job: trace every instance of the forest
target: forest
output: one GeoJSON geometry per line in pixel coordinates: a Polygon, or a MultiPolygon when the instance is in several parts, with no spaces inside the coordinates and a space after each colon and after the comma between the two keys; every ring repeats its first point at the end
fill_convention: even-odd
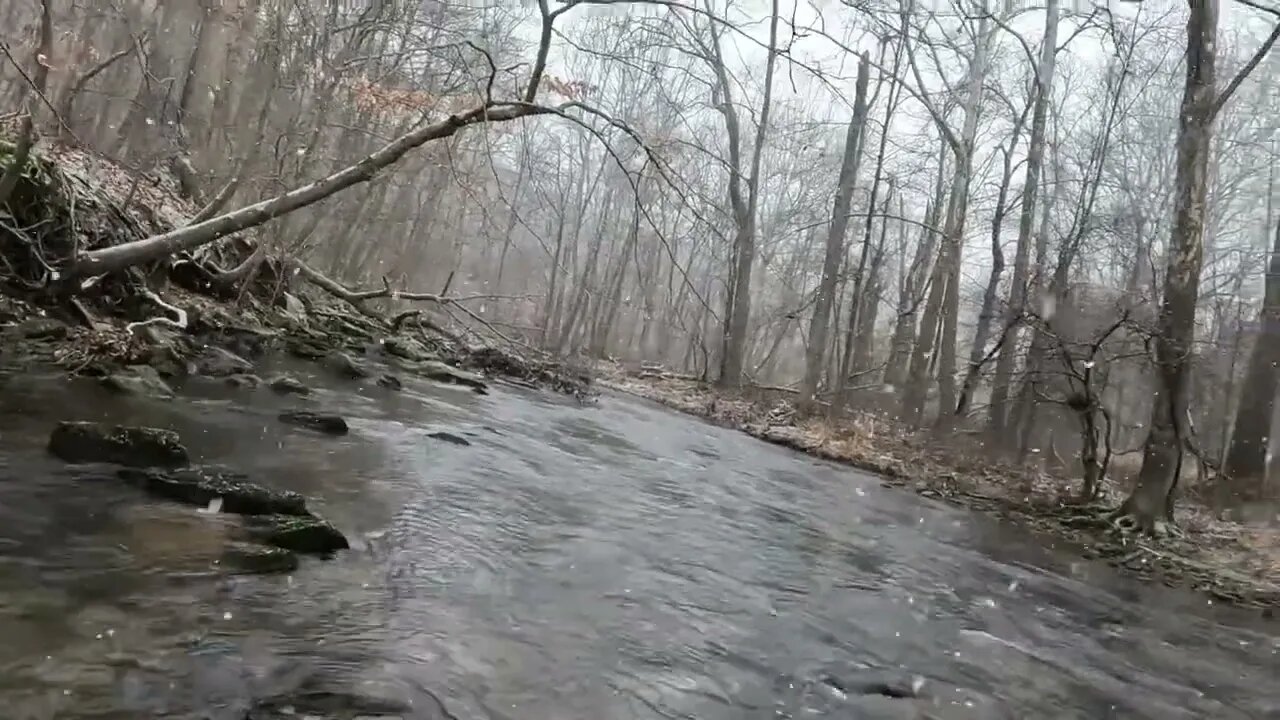
{"type": "MultiPolygon", "coordinates": [[[[994,3],[989,0],[539,0],[525,3],[428,0],[3,0],[0,70],[0,231],[6,292],[84,294],[109,275],[180,258],[226,286],[241,287],[269,268],[290,268],[345,299],[434,304],[444,321],[474,325],[541,356],[620,366],[708,383],[727,395],[768,390],[802,413],[878,412],[917,431],[969,438],[994,457],[1025,463],[1055,460],[1077,479],[1082,502],[1099,500],[1105,479],[1127,469],[1132,487],[1109,508],[1113,522],[1162,534],[1183,491],[1226,505],[1264,501],[1280,490],[1270,467],[1280,351],[1280,214],[1276,207],[1279,6],[1262,0],[994,3]],[[57,229],[23,221],[21,183],[32,155],[73,147],[88,170],[106,166],[130,202],[168,186],[197,216],[126,241],[52,239],[57,229]]],[[[149,294],[152,315],[166,310],[162,287],[149,294]]]]}

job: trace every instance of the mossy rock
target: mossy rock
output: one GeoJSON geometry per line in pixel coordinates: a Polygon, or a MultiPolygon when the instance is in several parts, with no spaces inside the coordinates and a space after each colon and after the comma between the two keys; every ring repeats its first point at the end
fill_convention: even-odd
{"type": "Polygon", "coordinates": [[[50,453],[69,463],[110,463],[135,467],[179,467],[189,463],[189,455],[178,434],[170,430],[149,427],[113,425],[93,422],[60,422],[51,434],[47,448],[50,453]]]}
{"type": "Polygon", "coordinates": [[[296,516],[288,515],[246,516],[245,528],[250,539],[296,552],[314,554],[325,554],[349,548],[349,544],[345,536],[330,523],[314,515],[296,516]]]}
{"type": "Polygon", "coordinates": [[[296,492],[265,487],[251,481],[243,474],[212,468],[187,468],[182,470],[163,471],[132,469],[122,469],[117,473],[120,478],[155,496],[200,507],[208,506],[210,502],[220,498],[222,512],[250,515],[308,516],[305,497],[296,492]]]}
{"type": "Polygon", "coordinates": [[[224,549],[219,562],[222,567],[232,574],[268,574],[292,572],[297,569],[299,563],[296,553],[284,548],[243,542],[234,542],[228,544],[224,549]]]}

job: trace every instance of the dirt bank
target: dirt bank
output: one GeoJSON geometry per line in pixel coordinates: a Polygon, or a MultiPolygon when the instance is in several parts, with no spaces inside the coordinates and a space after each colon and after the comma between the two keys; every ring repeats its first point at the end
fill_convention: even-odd
{"type": "Polygon", "coordinates": [[[1128,574],[1147,580],[1206,593],[1212,600],[1261,609],[1268,618],[1280,604],[1280,531],[1273,527],[1254,527],[1218,519],[1206,507],[1184,500],[1178,519],[1181,531],[1177,536],[1158,540],[1122,534],[1105,521],[1105,509],[1119,503],[1117,487],[1107,487],[1100,505],[1084,507],[1070,500],[1078,490],[1078,480],[993,461],[966,450],[959,442],[945,443],[913,434],[897,424],[871,414],[833,421],[825,418],[799,419],[788,402],[752,402],[687,379],[625,372],[614,365],[600,370],[599,385],[642,397],[770,442],[882,475],[884,483],[962,507],[983,512],[1060,537],[1085,557],[1102,559],[1128,574]]]}

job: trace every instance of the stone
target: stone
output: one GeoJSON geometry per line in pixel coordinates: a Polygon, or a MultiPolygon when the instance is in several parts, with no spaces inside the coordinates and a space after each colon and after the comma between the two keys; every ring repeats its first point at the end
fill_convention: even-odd
{"type": "Polygon", "coordinates": [[[331,524],[316,516],[268,515],[266,516],[246,516],[245,521],[245,529],[250,539],[300,553],[327,553],[350,548],[346,537],[331,524]]]}
{"type": "Polygon", "coordinates": [[[236,374],[225,377],[225,382],[230,386],[240,388],[256,388],[262,383],[262,379],[255,374],[236,374]]]}
{"type": "Polygon", "coordinates": [[[347,423],[341,416],[330,414],[307,411],[289,411],[279,414],[278,419],[282,422],[298,426],[310,428],[330,435],[346,435],[349,430],[347,423]]]}
{"type": "Polygon", "coordinates": [[[445,431],[430,432],[428,437],[461,446],[470,446],[471,444],[468,440],[458,435],[445,431]]]}
{"type": "Polygon", "coordinates": [[[279,375],[271,379],[268,384],[273,391],[279,394],[286,394],[306,395],[310,394],[311,389],[296,378],[290,375],[279,375]]]}
{"type": "Polygon", "coordinates": [[[211,501],[221,498],[221,512],[247,515],[277,515],[304,516],[308,514],[305,497],[296,492],[269,488],[249,480],[246,475],[217,468],[196,467],[169,471],[122,469],[116,474],[123,480],[154,496],[199,507],[207,507],[211,501]]]}
{"type": "Polygon", "coordinates": [[[393,390],[401,390],[403,386],[402,381],[394,375],[388,373],[380,375],[376,381],[379,386],[393,390]]]}
{"type": "Polygon", "coordinates": [[[329,354],[329,350],[318,344],[310,341],[294,339],[291,339],[286,342],[286,350],[293,356],[309,360],[320,360],[324,358],[329,354]]]}
{"type": "Polygon", "coordinates": [[[227,350],[213,346],[208,346],[194,359],[193,363],[197,374],[213,377],[224,377],[232,375],[250,373],[253,368],[252,364],[243,358],[227,350]]]}
{"type": "Polygon", "coordinates": [[[174,397],[173,390],[161,377],[159,372],[155,368],[148,365],[131,365],[110,374],[100,380],[103,386],[117,393],[153,397],[167,399],[174,397]]]}
{"type": "Polygon", "coordinates": [[[394,356],[414,361],[421,361],[433,359],[434,355],[420,342],[412,338],[393,336],[383,339],[382,344],[385,351],[394,356]]]}
{"type": "Polygon", "coordinates": [[[370,377],[371,373],[365,365],[347,353],[339,351],[330,353],[325,357],[325,364],[336,374],[347,379],[364,379],[370,377]]]}
{"type": "Polygon", "coordinates": [[[298,568],[299,563],[296,553],[287,549],[273,546],[242,542],[231,542],[224,548],[219,561],[220,566],[234,574],[267,574],[292,572],[298,568]]]}
{"type": "Polygon", "coordinates": [[[470,387],[480,392],[487,392],[487,384],[481,376],[452,367],[442,362],[433,360],[421,363],[417,369],[422,376],[432,380],[470,387]]]}
{"type": "Polygon", "coordinates": [[[287,718],[311,717],[318,718],[350,718],[354,720],[425,718],[446,718],[451,716],[442,704],[436,703],[438,707],[427,709],[392,698],[374,696],[355,691],[317,687],[315,683],[308,682],[304,687],[257,701],[245,720],[283,720],[287,718]]]}
{"type": "Polygon", "coordinates": [[[19,334],[24,338],[34,340],[53,340],[65,338],[68,334],[69,330],[68,326],[57,320],[45,317],[34,317],[20,323],[17,328],[19,334]]]}
{"type": "Polygon", "coordinates": [[[135,467],[178,467],[188,464],[189,456],[177,433],[170,430],[147,427],[114,425],[92,422],[60,422],[51,433],[47,449],[52,454],[69,463],[110,463],[135,467]]]}

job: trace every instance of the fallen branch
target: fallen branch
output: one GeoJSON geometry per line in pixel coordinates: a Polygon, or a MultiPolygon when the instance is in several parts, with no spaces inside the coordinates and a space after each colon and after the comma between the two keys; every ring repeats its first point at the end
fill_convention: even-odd
{"type": "Polygon", "coordinates": [[[183,309],[167,303],[158,295],[144,286],[141,290],[142,294],[163,309],[171,312],[178,316],[176,320],[161,315],[144,321],[130,323],[124,328],[130,336],[137,329],[154,325],[166,325],[179,330],[186,330],[188,326],[188,315],[183,309]]]}

